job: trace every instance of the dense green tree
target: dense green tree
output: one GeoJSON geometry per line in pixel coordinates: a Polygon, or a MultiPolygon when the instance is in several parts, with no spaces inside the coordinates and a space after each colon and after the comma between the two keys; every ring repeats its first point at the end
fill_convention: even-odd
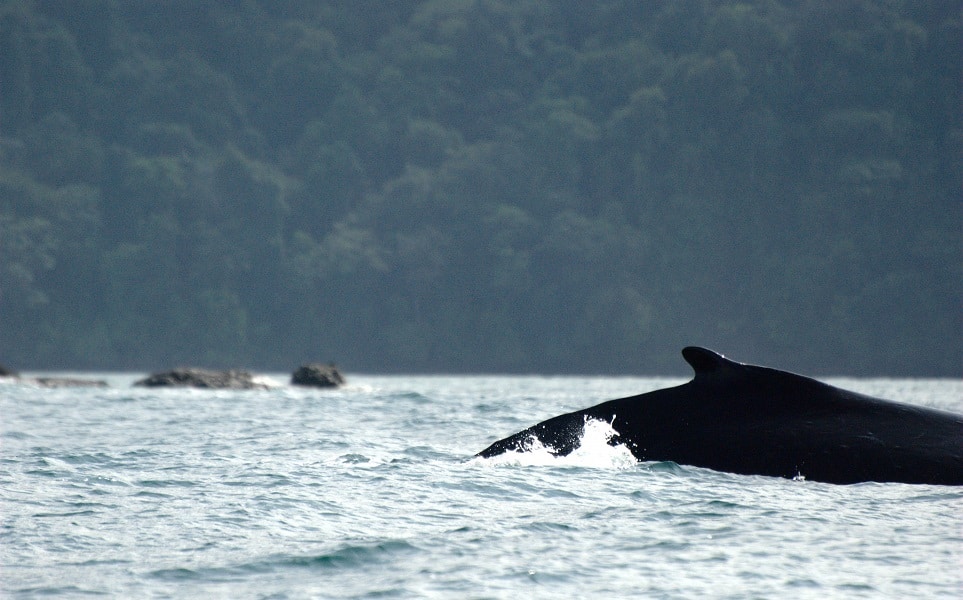
{"type": "Polygon", "coordinates": [[[150,368],[182,363],[286,369],[306,359],[337,360],[352,370],[679,372],[678,348],[691,342],[712,345],[735,356],[820,372],[959,375],[963,349],[961,237],[961,15],[958,1],[686,0],[677,2],[508,0],[303,2],[258,0],[143,3],[114,0],[0,0],[0,359],[19,367],[150,368]]]}

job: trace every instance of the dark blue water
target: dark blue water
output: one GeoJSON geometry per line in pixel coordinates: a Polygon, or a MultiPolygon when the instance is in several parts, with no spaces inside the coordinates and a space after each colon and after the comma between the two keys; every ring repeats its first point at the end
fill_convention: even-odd
{"type": "MultiPolygon", "coordinates": [[[[224,392],[130,388],[133,375],[94,375],[111,380],[112,388],[49,390],[5,381],[0,387],[0,597],[233,598],[406,598],[627,597],[960,598],[963,593],[963,488],[876,483],[846,486],[726,474],[666,463],[640,465],[604,443],[603,431],[590,431],[579,454],[561,460],[542,455],[487,461],[471,460],[472,454],[497,439],[554,414],[680,382],[639,378],[440,377],[352,377],[346,390],[322,391],[281,386],[267,391],[224,392]]],[[[963,382],[946,380],[835,380],[834,384],[879,396],[963,412],[963,382]]]]}

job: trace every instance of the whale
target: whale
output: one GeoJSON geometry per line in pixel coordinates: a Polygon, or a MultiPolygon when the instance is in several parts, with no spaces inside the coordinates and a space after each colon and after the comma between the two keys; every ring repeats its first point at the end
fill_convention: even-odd
{"type": "Polygon", "coordinates": [[[736,362],[706,348],[688,346],[681,353],[694,371],[694,378],[681,385],[608,401],[586,409],[555,416],[495,442],[475,456],[488,458],[508,452],[527,452],[538,442],[556,456],[564,456],[577,449],[587,420],[609,422],[615,432],[608,443],[627,447],[639,462],[670,462],[741,475],[759,475],[840,484],[871,482],[943,485],[963,485],[963,415],[933,408],[881,399],[842,389],[806,376],[767,367],[736,362]]]}

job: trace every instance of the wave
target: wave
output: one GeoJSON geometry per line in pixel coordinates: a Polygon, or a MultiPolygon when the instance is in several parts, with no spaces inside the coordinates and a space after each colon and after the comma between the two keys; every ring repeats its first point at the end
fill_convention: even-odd
{"type": "Polygon", "coordinates": [[[623,470],[636,467],[639,462],[624,444],[611,444],[611,440],[619,434],[609,422],[590,418],[586,418],[577,448],[567,455],[557,456],[553,447],[545,445],[533,435],[528,446],[523,451],[510,451],[489,458],[475,457],[469,462],[493,466],[565,466],[623,470]]]}
{"type": "Polygon", "coordinates": [[[417,547],[403,540],[388,540],[379,543],[365,544],[345,544],[328,552],[315,555],[274,555],[264,559],[228,567],[216,567],[194,568],[177,567],[156,570],[151,573],[152,577],[165,580],[193,580],[226,581],[243,579],[247,574],[272,572],[282,569],[300,568],[317,569],[363,569],[392,560],[396,554],[416,551],[417,547]]]}

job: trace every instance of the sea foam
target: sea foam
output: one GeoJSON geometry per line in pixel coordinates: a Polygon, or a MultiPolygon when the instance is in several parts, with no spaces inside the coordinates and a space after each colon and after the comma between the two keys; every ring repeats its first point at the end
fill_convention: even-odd
{"type": "Polygon", "coordinates": [[[476,458],[472,461],[491,466],[570,466],[609,469],[626,469],[635,467],[639,462],[624,444],[611,445],[611,441],[618,433],[609,422],[586,417],[577,449],[561,457],[554,454],[554,448],[545,445],[533,435],[525,449],[518,451],[510,451],[488,458],[476,458]]]}

